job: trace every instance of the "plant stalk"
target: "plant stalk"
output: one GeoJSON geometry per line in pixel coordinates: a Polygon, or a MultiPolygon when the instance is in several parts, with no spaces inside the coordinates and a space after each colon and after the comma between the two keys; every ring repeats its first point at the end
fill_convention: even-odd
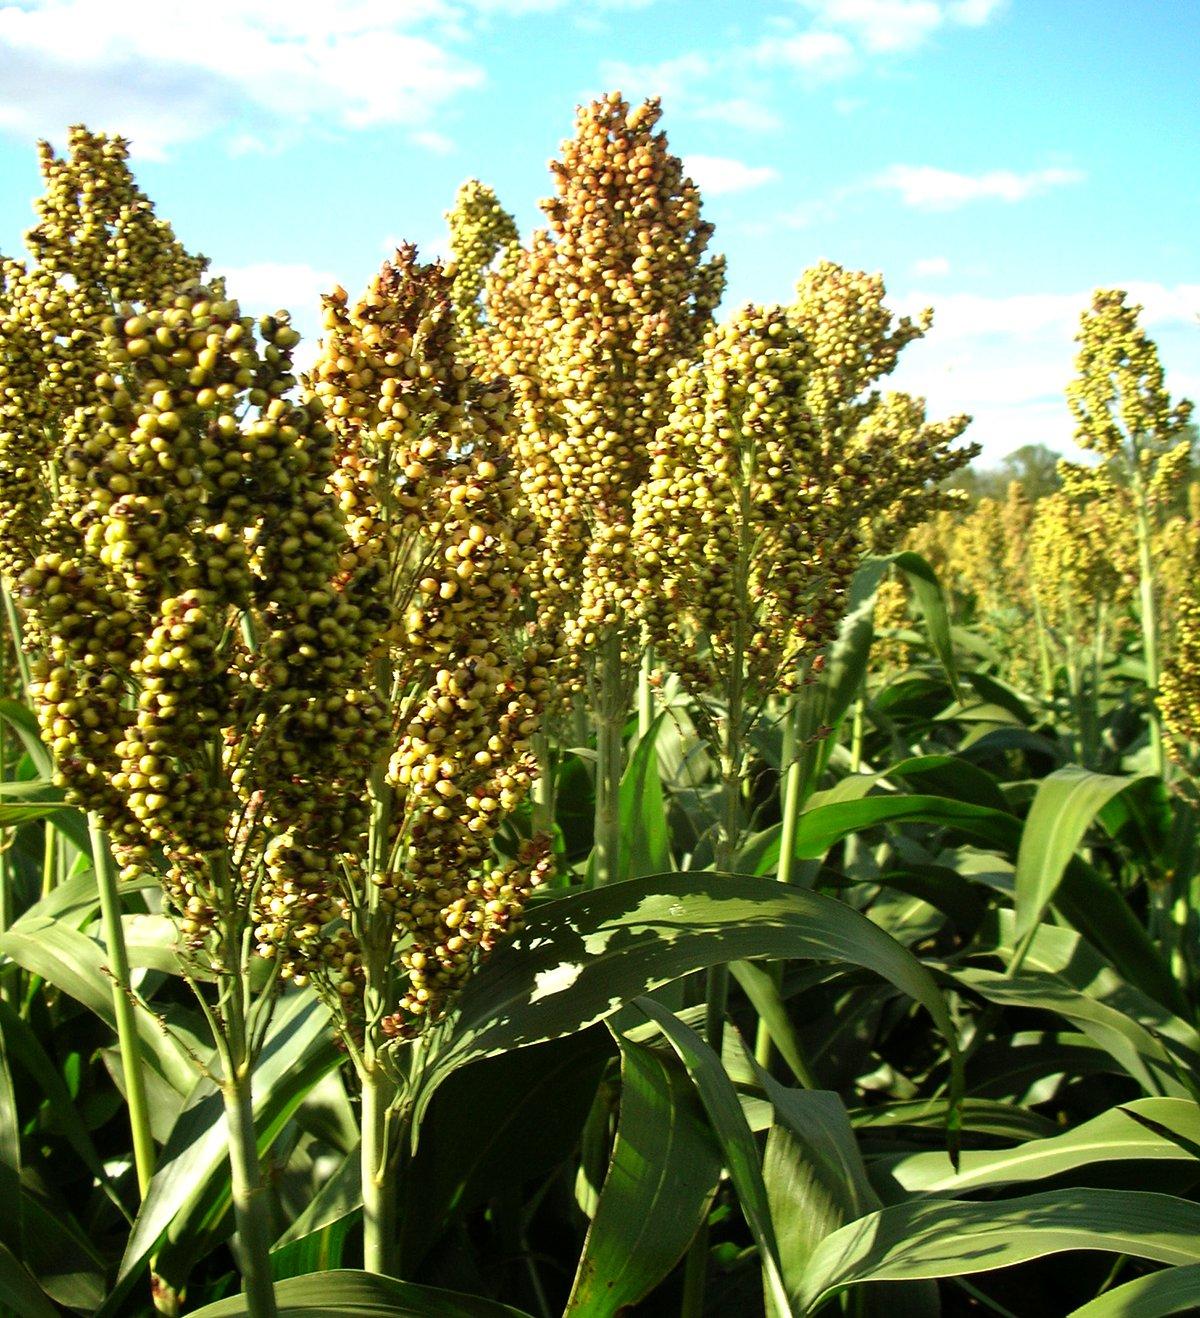
{"type": "Polygon", "coordinates": [[[603,642],[596,699],[597,733],[597,767],[595,787],[595,884],[599,886],[620,880],[620,786],[623,769],[623,734],[626,717],[623,675],[621,669],[621,640],[619,632],[614,627],[603,642]]]}
{"type": "Polygon", "coordinates": [[[255,1136],[250,1067],[248,1058],[233,1059],[229,1075],[221,1087],[230,1140],[232,1202],[241,1250],[241,1268],[244,1291],[250,1318],[275,1318],[277,1311],[270,1262],[270,1238],[266,1187],[262,1175],[255,1136]]]}
{"type": "Polygon", "coordinates": [[[389,1146],[390,1109],[395,1095],[395,1086],[382,1068],[376,1065],[362,1076],[362,1183],[363,1199],[364,1267],[369,1272],[390,1276],[397,1275],[396,1250],[398,1233],[395,1177],[391,1174],[392,1152],[389,1146]]]}
{"type": "Polygon", "coordinates": [[[653,669],[653,655],[648,643],[643,652],[639,673],[638,696],[638,739],[643,739],[648,735],[654,718],[654,701],[652,681],[653,669]]]}
{"type": "Polygon", "coordinates": [[[156,1154],[150,1124],[144,1077],[141,1042],[138,1035],[123,928],[116,872],[102,824],[95,812],[88,812],[88,823],[104,936],[113,984],[112,991],[119,1047],[128,1108],[135,1165],[140,1197],[145,1197],[155,1170],[156,1154]]]}
{"type": "Polygon", "coordinates": [[[1147,687],[1151,702],[1149,721],[1153,771],[1161,777],[1166,775],[1166,754],[1157,702],[1161,677],[1154,568],[1151,539],[1152,535],[1151,514],[1143,481],[1139,472],[1134,472],[1134,485],[1139,571],[1140,620],[1142,633],[1147,687]]]}

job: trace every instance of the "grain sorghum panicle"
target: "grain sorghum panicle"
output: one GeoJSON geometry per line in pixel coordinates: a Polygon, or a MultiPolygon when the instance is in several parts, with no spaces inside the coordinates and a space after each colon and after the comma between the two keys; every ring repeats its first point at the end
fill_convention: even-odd
{"type": "Polygon", "coordinates": [[[39,222],[26,235],[31,261],[0,260],[0,570],[13,581],[29,565],[37,549],[47,547],[48,521],[67,427],[77,410],[97,407],[95,378],[103,369],[103,321],[120,304],[151,306],[202,275],[207,261],[187,253],[135,183],[127,163],[128,143],[75,125],[68,132],[68,154],[60,159],[45,141],[38,146],[45,193],[35,204],[39,222]]]}
{"type": "Polygon", "coordinates": [[[460,353],[472,359],[487,360],[487,347],[478,341],[485,332],[483,295],[489,272],[499,256],[501,273],[513,270],[520,237],[514,219],[501,206],[493,189],[472,178],[460,186],[452,210],[446,214],[449,230],[453,269],[451,292],[459,334],[460,353]]]}
{"type": "Polygon", "coordinates": [[[845,587],[861,552],[857,507],[866,474],[835,460],[821,441],[806,401],[811,356],[807,342],[785,309],[749,307],[707,333],[699,360],[673,371],[671,414],[652,444],[650,475],[635,496],[634,537],[642,562],[641,610],[657,650],[693,692],[703,696],[727,690],[734,670],[743,665],[747,689],[761,697],[788,688],[802,656],[816,656],[830,639],[841,613],[845,587]]]}
{"type": "Polygon", "coordinates": [[[513,441],[524,490],[538,525],[541,552],[534,579],[540,610],[552,633],[562,633],[577,678],[604,635],[629,624],[637,571],[631,545],[632,498],[649,469],[649,445],[669,411],[668,380],[671,367],[697,349],[723,287],[724,261],[703,259],[713,227],[701,219],[699,193],[656,128],[661,112],[657,99],[633,108],[616,92],[578,110],[576,137],[564,143],[561,160],[551,163],[556,194],[542,203],[550,229],[537,233],[505,278],[489,280],[487,299],[494,365],[513,381],[518,424],[513,441]]]}
{"type": "Polygon", "coordinates": [[[349,525],[355,559],[377,566],[390,615],[379,670],[391,712],[382,789],[390,794],[389,826],[380,869],[370,873],[363,855],[355,858],[341,896],[346,931],[326,947],[325,986],[340,999],[350,1029],[372,963],[368,884],[376,886],[384,920],[383,1016],[373,1024],[392,1037],[411,1038],[440,1010],[502,933],[518,924],[527,896],[547,870],[546,839],[531,839],[509,861],[498,857],[493,842],[528,790],[535,768],[528,746],[547,694],[546,652],[524,634],[518,590],[533,550],[534,528],[519,517],[519,487],[507,446],[508,390],[504,382],[486,380],[464,359],[451,295],[453,275],[439,264],[419,264],[414,247],[403,247],[353,304],[340,288],[326,300],[326,337],[309,386],[328,409],[336,447],[334,483],[349,525]]]}

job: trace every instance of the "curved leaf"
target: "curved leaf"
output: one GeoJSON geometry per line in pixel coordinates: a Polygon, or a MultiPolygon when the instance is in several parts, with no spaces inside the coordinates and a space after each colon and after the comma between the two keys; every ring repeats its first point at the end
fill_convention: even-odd
{"type": "Polygon", "coordinates": [[[957,674],[952,633],[944,595],[937,574],[927,560],[912,550],[890,556],[890,561],[907,576],[913,595],[926,624],[932,646],[944,669],[957,698],[961,701],[965,696],[957,674]]]}
{"type": "MultiPolygon", "coordinates": [[[[228,1139],[221,1096],[206,1078],[198,1082],[160,1155],[158,1166],[127,1243],[118,1279],[123,1278],[141,1264],[180,1215],[208,1197],[215,1182],[219,1187],[217,1198],[228,1194],[228,1139]]],[[[339,1059],[330,1033],[327,1010],[311,994],[297,993],[282,1004],[254,1072],[254,1107],[260,1147],[267,1146],[306,1094],[339,1059]]]]}
{"type": "Polygon", "coordinates": [[[658,1026],[685,1066],[720,1144],[743,1214],[758,1247],[763,1270],[764,1288],[769,1314],[787,1315],[791,1313],[767,1191],[762,1176],[757,1147],[739,1100],[738,1094],[716,1053],[693,1030],[653,999],[642,997],[634,1004],[658,1026]]]}
{"type": "Polygon", "coordinates": [[[816,1250],[797,1296],[802,1312],[810,1312],[843,1287],[871,1280],[906,1280],[971,1275],[1070,1250],[1100,1250],[1173,1264],[1200,1262],[1200,1205],[1164,1194],[1089,1188],[1085,1190],[1062,1190],[995,1202],[928,1200],[889,1207],[861,1219],[827,1237],[816,1250]]]}
{"type": "Polygon", "coordinates": [[[1197,1311],[1200,1307],[1200,1264],[1188,1264],[1156,1272],[1136,1279],[1105,1293],[1071,1313],[1067,1318],[1162,1318],[1166,1315],[1197,1311]]]}
{"type": "Polygon", "coordinates": [[[956,1066],[955,1032],[944,1002],[927,970],[905,949],[859,913],[834,900],[767,879],[705,872],[659,876],[615,884],[545,902],[529,916],[524,928],[500,946],[471,980],[430,1041],[430,1057],[416,1111],[417,1124],[434,1087],[452,1070],[470,1060],[568,1034],[605,1019],[625,1003],[690,972],[726,962],[757,957],[782,957],[845,962],[874,971],[925,1007],[950,1043],[956,1066]]]}
{"type": "MultiPolygon", "coordinates": [[[[274,1285],[279,1317],[294,1316],[308,1318],[425,1318],[529,1318],[524,1312],[480,1297],[408,1283],[375,1274],[350,1270],[336,1270],[282,1280],[274,1285]]],[[[251,1318],[244,1296],[235,1296],[193,1311],[192,1318],[251,1318]]]]}
{"type": "Polygon", "coordinates": [[[1176,1142],[1137,1121],[1134,1113],[1171,1130],[1185,1140],[1200,1141],[1200,1106],[1188,1098],[1149,1098],[1111,1109],[1063,1134],[1028,1141],[1008,1150],[963,1150],[957,1174],[945,1154],[935,1151],[879,1159],[872,1163],[872,1178],[884,1175],[907,1192],[961,1195],[980,1189],[1043,1179],[1095,1163],[1123,1160],[1187,1160],[1189,1156],[1176,1142]]]}
{"type": "Polygon", "coordinates": [[[1142,777],[1122,777],[1100,774],[1072,765],[1057,769],[1040,782],[1026,820],[1017,857],[1015,896],[1018,938],[1024,938],[1039,922],[1058,888],[1068,864],[1096,816],[1112,798],[1124,792],[1142,777]]]}
{"type": "Polygon", "coordinates": [[[6,1246],[0,1243],[0,1291],[6,1311],[10,1311],[17,1318],[57,1318],[57,1309],[50,1302],[26,1267],[6,1246]]]}
{"type": "Polygon", "coordinates": [[[720,1177],[722,1162],[705,1115],[685,1072],[659,1051],[616,1035],[621,1054],[621,1098],[617,1131],[609,1165],[564,1314],[599,1318],[639,1302],[670,1272],[702,1225],[720,1177]]]}

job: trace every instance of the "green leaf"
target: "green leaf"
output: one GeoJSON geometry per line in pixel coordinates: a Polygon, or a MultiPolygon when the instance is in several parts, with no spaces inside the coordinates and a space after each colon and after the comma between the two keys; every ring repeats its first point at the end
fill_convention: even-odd
{"type": "Polygon", "coordinates": [[[927,755],[904,760],[888,769],[885,776],[889,779],[898,779],[915,785],[918,792],[956,800],[1006,813],[1011,813],[1008,803],[993,776],[960,756],[942,755],[927,755]]]}
{"type": "Polygon", "coordinates": [[[646,735],[638,741],[621,780],[619,795],[619,814],[621,826],[621,878],[638,878],[667,871],[672,865],[666,811],[658,767],[657,740],[667,714],[664,710],[655,717],[646,735]]]}
{"type": "Polygon", "coordinates": [[[936,796],[915,794],[888,794],[816,806],[803,814],[798,822],[796,854],[806,858],[821,858],[836,843],[851,834],[884,824],[905,823],[928,823],[957,830],[987,845],[1004,849],[1015,840],[1019,822],[1008,812],[936,796]]]}
{"type": "MultiPolygon", "coordinates": [[[[287,1279],[275,1284],[275,1293],[280,1318],[295,1315],[307,1318],[530,1318],[525,1312],[483,1298],[399,1281],[375,1274],[350,1270],[338,1270],[287,1279]]],[[[235,1296],[192,1312],[191,1318],[251,1318],[244,1296],[235,1296]]]]}
{"type": "Polygon", "coordinates": [[[1067,766],[1053,772],[1040,782],[1026,821],[1017,858],[1015,901],[1018,937],[1023,938],[1038,924],[1058,888],[1067,865],[1096,816],[1112,798],[1125,791],[1138,779],[1100,774],[1074,766],[1067,766]]]}
{"type": "Polygon", "coordinates": [[[971,1275],[1070,1250],[1099,1250],[1173,1264],[1200,1262],[1200,1205],[1164,1194],[1091,1188],[1063,1190],[994,1202],[926,1200],[892,1206],[863,1218],[829,1236],[817,1248],[797,1296],[801,1312],[811,1312],[841,1288],[870,1280],[906,1280],[971,1275]]]}
{"type": "Polygon", "coordinates": [[[430,1040],[430,1055],[415,1120],[435,1087],[450,1071],[472,1059],[563,1036],[606,1018],[628,1001],[698,969],[754,956],[847,962],[876,972],[925,1007],[957,1056],[954,1031],[943,1000],[927,970],[909,952],[857,912],[817,893],[785,887],[769,879],[704,872],[649,877],[547,901],[480,967],[430,1040]]]}
{"type": "MultiPolygon", "coordinates": [[[[116,1020],[113,999],[113,983],[107,972],[106,952],[101,945],[61,921],[41,918],[22,920],[0,936],[0,952],[56,987],[99,1016],[116,1033],[116,1020]]],[[[177,1091],[186,1092],[194,1082],[195,1071],[185,1053],[160,1030],[148,1011],[139,1010],[133,1014],[144,1058],[177,1091]]]]}
{"type": "Polygon", "coordinates": [[[50,1302],[29,1271],[5,1245],[0,1244],[0,1292],[6,1312],[10,1312],[17,1318],[57,1318],[58,1310],[50,1302]]]}
{"type": "Polygon", "coordinates": [[[763,1166],[763,1176],[779,1246],[783,1273],[789,1292],[796,1293],[815,1248],[832,1232],[882,1206],[867,1177],[842,1099],[830,1091],[789,1091],[764,1074],[766,1092],[775,1109],[776,1123],[769,1132],[763,1166]]]}
{"type": "MultiPolygon", "coordinates": [[[[1059,1129],[1051,1120],[1009,1102],[967,1097],[961,1103],[962,1131],[977,1133],[1018,1140],[1044,1137],[1055,1133],[1059,1129]]],[[[851,1109],[849,1115],[855,1129],[893,1128],[897,1127],[932,1128],[944,1126],[948,1117],[948,1100],[939,1098],[891,1102],[868,1108],[851,1109]]]]}
{"type": "Polygon", "coordinates": [[[507,1189],[545,1176],[571,1156],[604,1071],[614,1051],[609,1031],[598,1027],[528,1049],[479,1060],[456,1072],[439,1088],[413,1136],[417,1151],[402,1176],[401,1259],[411,1276],[429,1248],[455,1218],[507,1189]],[[491,1114],[481,1128],[478,1117],[481,1107],[491,1114]],[[472,1129],[472,1139],[463,1141],[461,1132],[472,1129]]]}
{"type": "Polygon", "coordinates": [[[916,602],[923,616],[933,648],[944,669],[957,698],[961,701],[966,697],[959,681],[955,660],[952,633],[944,595],[936,573],[926,559],[910,550],[890,556],[890,561],[907,576],[916,602]]]}
{"type": "Polygon", "coordinates": [[[776,982],[767,971],[751,962],[735,962],[730,967],[730,972],[742,988],[759,1018],[763,1023],[774,1045],[797,1080],[807,1088],[817,1088],[816,1083],[804,1056],[776,982]]]}
{"type": "Polygon", "coordinates": [[[1150,1096],[1191,1096],[1180,1057],[1169,1050],[1164,1040],[1120,1009],[1075,988],[1060,977],[1024,970],[1015,975],[964,967],[953,972],[955,978],[966,987],[997,1004],[1054,1013],[1069,1021],[1108,1053],[1150,1096]]]}
{"type": "Polygon", "coordinates": [[[610,1161],[564,1314],[601,1318],[640,1301],[672,1270],[704,1221],[721,1174],[722,1161],[694,1089],[685,1071],[660,1051],[634,1043],[614,1031],[621,1054],[621,1094],[619,1120],[610,1161]]]}
{"type": "Polygon", "coordinates": [[[963,1150],[957,1175],[945,1153],[925,1152],[878,1159],[872,1163],[872,1176],[879,1185],[883,1176],[909,1193],[960,1195],[987,1188],[1044,1179],[1095,1163],[1135,1160],[1187,1160],[1188,1154],[1175,1142],[1138,1122],[1132,1114],[1142,1115],[1192,1141],[1200,1139],[1200,1106],[1188,1098],[1149,1098],[1111,1109],[1061,1135],[1029,1141],[1007,1150],[963,1150]]]}
{"type": "Polygon", "coordinates": [[[1189,1264],[1155,1272],[1118,1286],[1072,1312],[1067,1318],[1162,1318],[1166,1315],[1197,1312],[1200,1308],[1200,1264],[1189,1264]]]}
{"type": "Polygon", "coordinates": [[[20,701],[9,698],[0,698],[0,720],[15,731],[30,757],[40,779],[52,780],[54,769],[52,758],[41,737],[40,727],[36,716],[29,707],[20,701]]]}
{"type": "Polygon", "coordinates": [[[692,1030],[652,998],[638,998],[635,1005],[658,1026],[687,1069],[721,1147],[744,1216],[760,1252],[768,1311],[785,1316],[791,1313],[767,1191],[763,1179],[756,1142],[745,1118],[738,1095],[715,1052],[692,1030]]]}
{"type": "MultiPolygon", "coordinates": [[[[118,1279],[125,1277],[148,1257],[173,1222],[215,1197],[222,1202],[228,1195],[228,1141],[222,1097],[205,1078],[196,1084],[159,1158],[158,1166],[127,1243],[118,1279]]],[[[306,1094],[339,1059],[331,1038],[327,1011],[311,993],[296,993],[283,1000],[254,1072],[254,1106],[260,1151],[271,1142],[306,1094]]]]}

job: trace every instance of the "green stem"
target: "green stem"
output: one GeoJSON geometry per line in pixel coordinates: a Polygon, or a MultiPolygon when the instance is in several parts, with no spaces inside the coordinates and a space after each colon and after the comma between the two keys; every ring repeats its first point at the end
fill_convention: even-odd
{"type": "Polygon", "coordinates": [[[266,1187],[262,1175],[255,1136],[250,1067],[247,1057],[237,1058],[237,1042],[232,1043],[229,1073],[221,1088],[230,1140],[230,1154],[232,1201],[241,1252],[241,1267],[244,1291],[250,1318],[274,1318],[277,1312],[270,1262],[271,1240],[266,1187]]]}
{"type": "Polygon", "coordinates": [[[1054,679],[1044,614],[1039,598],[1035,591],[1032,596],[1033,602],[1034,619],[1039,665],[1041,670],[1044,700],[1048,703],[1054,699],[1054,679]]]}
{"type": "Polygon", "coordinates": [[[647,736],[654,718],[654,702],[652,681],[653,669],[653,656],[648,643],[643,652],[639,673],[638,698],[638,734],[639,740],[647,736]]]}
{"type": "Polygon", "coordinates": [[[369,1272],[390,1276],[396,1276],[397,1216],[395,1177],[391,1174],[392,1158],[389,1146],[389,1115],[395,1095],[395,1086],[382,1068],[377,1065],[362,1075],[362,1188],[363,1198],[364,1268],[369,1272]]]}
{"type": "Polygon", "coordinates": [[[28,692],[31,681],[31,672],[28,658],[23,649],[23,633],[20,618],[9,584],[6,580],[2,587],[4,608],[14,648],[20,685],[20,698],[28,701],[28,692]]]}
{"type": "Polygon", "coordinates": [[[156,1154],[151,1130],[144,1078],[141,1042],[138,1035],[121,914],[116,872],[102,824],[94,811],[88,813],[88,825],[109,967],[113,982],[112,991],[119,1047],[131,1129],[134,1158],[140,1196],[144,1199],[155,1170],[156,1154]]]}
{"type": "Polygon", "coordinates": [[[1155,576],[1153,559],[1151,514],[1144,483],[1135,469],[1133,486],[1135,500],[1139,571],[1140,620],[1142,633],[1147,687],[1151,702],[1150,721],[1150,735],[1153,769],[1161,778],[1166,776],[1166,755],[1157,702],[1161,677],[1156,603],[1155,576]]]}
{"type": "Polygon", "coordinates": [[[620,877],[620,786],[623,769],[623,732],[627,713],[621,664],[621,636],[614,628],[603,641],[596,699],[597,735],[597,768],[595,788],[595,882],[597,886],[617,881],[620,877]]]}
{"type": "Polygon", "coordinates": [[[531,740],[532,750],[537,762],[538,772],[531,789],[531,828],[533,835],[552,835],[553,831],[555,808],[555,777],[549,738],[545,732],[538,731],[531,740]]]}

